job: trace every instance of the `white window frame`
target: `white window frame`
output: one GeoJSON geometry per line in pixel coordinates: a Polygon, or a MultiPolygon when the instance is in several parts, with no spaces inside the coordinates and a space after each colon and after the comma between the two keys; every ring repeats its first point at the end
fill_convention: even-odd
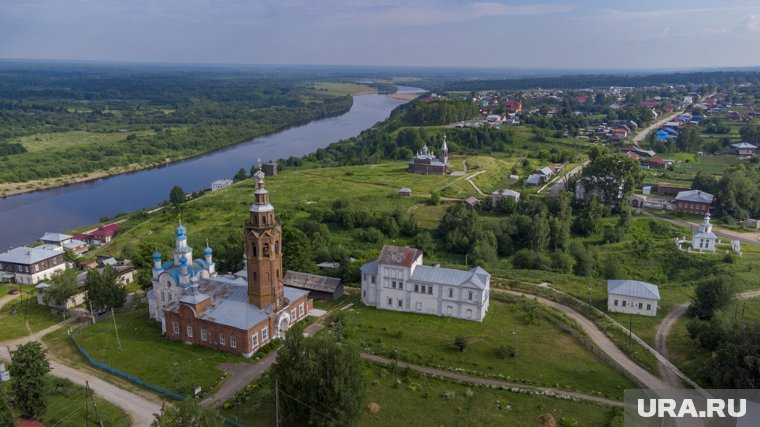
{"type": "Polygon", "coordinates": [[[180,333],[180,327],[179,322],[174,321],[173,323],[172,321],[173,327],[173,332],[175,335],[179,335],[180,333]]]}
{"type": "Polygon", "coordinates": [[[231,336],[230,339],[230,347],[233,348],[237,348],[237,340],[235,336],[231,336]]]}
{"type": "Polygon", "coordinates": [[[299,304],[299,316],[304,316],[305,312],[304,302],[303,304],[303,302],[299,304]]]}
{"type": "Polygon", "coordinates": [[[295,322],[297,319],[296,312],[296,308],[292,308],[291,311],[291,324],[295,322]]]}
{"type": "Polygon", "coordinates": [[[187,334],[187,337],[192,338],[193,336],[193,327],[188,325],[186,330],[187,334]]]}
{"type": "Polygon", "coordinates": [[[254,349],[258,347],[259,347],[259,345],[258,332],[254,332],[252,335],[252,346],[254,349]]]}
{"type": "Polygon", "coordinates": [[[219,344],[223,346],[226,345],[226,338],[224,333],[220,333],[219,336],[219,344]]]}
{"type": "Polygon", "coordinates": [[[268,327],[269,326],[265,326],[265,327],[261,329],[262,335],[262,344],[268,341],[269,340],[268,327]]]}
{"type": "Polygon", "coordinates": [[[205,329],[201,329],[201,340],[204,341],[208,341],[208,331],[205,329]]]}

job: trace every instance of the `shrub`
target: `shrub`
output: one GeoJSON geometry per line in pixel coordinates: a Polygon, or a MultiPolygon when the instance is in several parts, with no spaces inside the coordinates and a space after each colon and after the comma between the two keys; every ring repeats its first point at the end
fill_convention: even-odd
{"type": "Polygon", "coordinates": [[[466,337],[461,336],[457,336],[455,339],[454,344],[457,349],[461,352],[465,352],[464,351],[468,344],[468,341],[466,337]]]}

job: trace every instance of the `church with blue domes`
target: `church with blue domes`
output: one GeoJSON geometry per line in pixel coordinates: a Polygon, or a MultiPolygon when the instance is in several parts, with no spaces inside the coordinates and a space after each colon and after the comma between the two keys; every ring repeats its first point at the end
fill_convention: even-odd
{"type": "Polygon", "coordinates": [[[175,248],[170,259],[164,260],[158,250],[153,254],[152,287],[147,294],[151,318],[161,323],[162,333],[168,339],[250,357],[273,338],[282,338],[292,325],[308,316],[314,304],[306,290],[284,286],[284,273],[282,269],[282,230],[269,199],[269,194],[265,187],[264,172],[260,168],[254,175],[255,188],[253,202],[249,210],[249,218],[243,230],[245,241],[244,270],[235,274],[221,275],[216,273],[212,249],[206,244],[202,259],[193,259],[193,249],[188,245],[186,228],[180,221],[175,230],[175,248]]]}

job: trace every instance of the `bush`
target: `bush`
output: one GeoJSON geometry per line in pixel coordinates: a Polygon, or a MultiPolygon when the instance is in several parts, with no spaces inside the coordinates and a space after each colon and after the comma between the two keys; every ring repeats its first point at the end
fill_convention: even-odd
{"type": "Polygon", "coordinates": [[[499,356],[503,359],[512,358],[516,357],[516,349],[511,345],[501,345],[498,350],[498,352],[499,356]]]}
{"type": "Polygon", "coordinates": [[[468,341],[466,337],[461,336],[457,336],[455,339],[454,344],[457,349],[461,352],[464,352],[468,344],[468,341]]]}
{"type": "Polygon", "coordinates": [[[545,255],[539,252],[528,249],[522,249],[515,254],[512,260],[513,267],[519,269],[549,270],[551,266],[551,260],[545,255]]]}

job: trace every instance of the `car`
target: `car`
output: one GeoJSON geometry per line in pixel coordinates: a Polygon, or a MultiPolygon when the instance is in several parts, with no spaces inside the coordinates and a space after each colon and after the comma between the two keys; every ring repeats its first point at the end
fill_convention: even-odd
{"type": "Polygon", "coordinates": [[[8,293],[11,295],[15,295],[19,294],[19,289],[15,288],[13,289],[11,289],[8,293]]]}

